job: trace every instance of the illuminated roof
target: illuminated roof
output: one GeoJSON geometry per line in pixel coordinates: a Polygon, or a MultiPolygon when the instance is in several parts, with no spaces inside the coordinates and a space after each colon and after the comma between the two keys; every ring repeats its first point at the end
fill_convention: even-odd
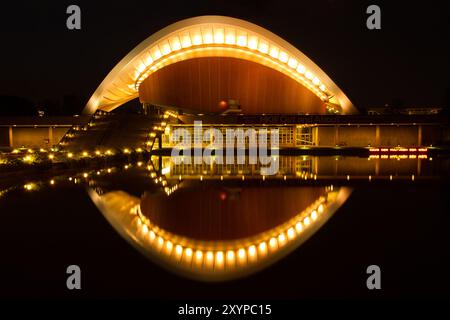
{"type": "Polygon", "coordinates": [[[170,25],[147,38],[136,47],[115,66],[92,95],[85,108],[84,113],[93,113],[98,109],[110,111],[132,99],[137,98],[140,84],[151,74],[168,65],[188,59],[203,57],[233,57],[253,61],[279,71],[302,84],[322,100],[340,106],[344,113],[356,113],[356,110],[350,101],[334,82],[313,62],[304,54],[283,39],[263,28],[243,20],[221,16],[201,16],[180,21],[170,25]]]}

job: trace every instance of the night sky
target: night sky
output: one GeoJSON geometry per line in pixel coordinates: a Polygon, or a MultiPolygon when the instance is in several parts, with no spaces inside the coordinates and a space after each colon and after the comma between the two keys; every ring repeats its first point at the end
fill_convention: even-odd
{"type": "Polygon", "coordinates": [[[376,106],[399,101],[408,106],[428,106],[443,105],[446,101],[450,86],[450,51],[449,38],[450,11],[448,1],[431,2],[395,1],[395,4],[376,1],[234,1],[183,1],[179,5],[172,1],[126,1],[16,1],[9,4],[2,3],[0,15],[1,54],[0,95],[12,95],[24,97],[34,102],[49,99],[57,100],[66,95],[75,95],[84,104],[110,70],[132,49],[151,34],[172,23],[185,18],[207,14],[225,15],[244,19],[259,25],[277,34],[301,50],[324,70],[358,107],[376,106]],[[66,28],[66,7],[71,4],[80,5],[82,13],[82,31],[71,31],[66,28]],[[382,12],[382,29],[371,31],[366,28],[366,9],[369,4],[379,4],[382,12]]]}

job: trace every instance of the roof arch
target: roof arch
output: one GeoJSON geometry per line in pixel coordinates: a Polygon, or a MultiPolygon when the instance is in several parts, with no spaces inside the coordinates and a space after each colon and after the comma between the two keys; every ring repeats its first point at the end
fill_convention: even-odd
{"type": "Polygon", "coordinates": [[[138,45],[115,66],[98,87],[85,106],[84,113],[93,114],[97,109],[110,111],[131,100],[138,97],[140,84],[151,74],[168,65],[189,59],[201,57],[233,57],[253,61],[267,66],[285,74],[303,85],[323,101],[328,102],[344,113],[349,114],[358,112],[351,102],[338,86],[326,75],[324,71],[300,51],[286,41],[269,31],[252,23],[239,19],[222,16],[201,16],[183,20],[172,24],[153,34],[138,45]]]}

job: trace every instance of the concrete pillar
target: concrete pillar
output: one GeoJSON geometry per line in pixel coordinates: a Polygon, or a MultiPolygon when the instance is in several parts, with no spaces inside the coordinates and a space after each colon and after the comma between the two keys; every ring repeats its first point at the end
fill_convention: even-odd
{"type": "Polygon", "coordinates": [[[9,126],[9,144],[10,148],[13,148],[14,144],[13,137],[13,127],[11,126],[9,126]]]}
{"type": "Polygon", "coordinates": [[[379,147],[381,143],[380,132],[380,126],[378,125],[376,125],[375,140],[375,146],[379,147]]]}
{"type": "Polygon", "coordinates": [[[319,161],[317,156],[316,156],[312,157],[312,158],[314,170],[314,172],[317,176],[318,174],[318,161],[319,161]]]}
{"type": "Polygon", "coordinates": [[[335,126],[335,140],[334,142],[336,142],[333,144],[338,145],[339,141],[339,126],[335,126]]]}
{"type": "Polygon", "coordinates": [[[53,127],[51,126],[49,126],[48,131],[49,146],[52,147],[54,145],[53,138],[53,127]]]}
{"type": "Polygon", "coordinates": [[[418,128],[418,145],[419,147],[422,146],[422,125],[419,125],[418,128]]]}
{"type": "Polygon", "coordinates": [[[319,137],[318,131],[319,129],[317,125],[315,128],[314,126],[312,130],[313,136],[313,144],[314,146],[318,146],[319,145],[319,141],[318,137],[319,137]]]}

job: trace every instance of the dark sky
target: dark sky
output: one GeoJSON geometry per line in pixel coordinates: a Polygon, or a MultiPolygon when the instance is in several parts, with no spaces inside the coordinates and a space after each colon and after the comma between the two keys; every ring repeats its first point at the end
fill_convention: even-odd
{"type": "Polygon", "coordinates": [[[35,101],[42,99],[58,99],[64,95],[76,95],[85,103],[98,85],[119,60],[140,42],[155,32],[169,24],[188,17],[210,14],[226,15],[244,19],[265,27],[290,42],[317,63],[343,90],[356,105],[361,107],[386,104],[394,99],[402,99],[405,104],[417,106],[443,105],[446,90],[450,87],[449,1],[385,1],[293,1],[277,0],[267,1],[184,1],[179,3],[172,1],[125,1],[14,1],[9,4],[2,2],[0,16],[1,56],[0,95],[19,95],[35,101]],[[82,12],[82,31],[70,31],[66,29],[66,7],[71,4],[79,4],[82,12]],[[382,11],[382,30],[370,31],[366,28],[366,9],[369,4],[378,4],[382,11]]]}

